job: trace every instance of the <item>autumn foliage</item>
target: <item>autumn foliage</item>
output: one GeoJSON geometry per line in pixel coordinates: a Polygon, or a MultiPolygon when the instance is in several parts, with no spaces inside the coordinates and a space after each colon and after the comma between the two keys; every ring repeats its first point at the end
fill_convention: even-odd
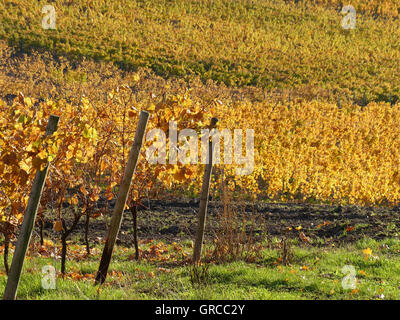
{"type": "MultiPolygon", "coordinates": [[[[200,100],[192,101],[190,89],[185,89],[179,94],[167,94],[151,97],[151,103],[141,103],[132,98],[133,87],[121,86],[108,93],[107,103],[93,105],[87,98],[83,97],[78,105],[72,105],[62,100],[38,102],[20,94],[11,106],[0,101],[0,182],[2,186],[0,197],[0,207],[1,231],[9,237],[22,220],[34,173],[48,161],[52,164],[42,199],[41,211],[50,210],[54,215],[56,231],[62,232],[66,240],[70,230],[63,217],[65,206],[73,207],[76,222],[80,217],[95,218],[106,213],[107,206],[97,206],[99,200],[108,201],[115,198],[133,138],[140,110],[146,109],[152,113],[147,130],[159,128],[165,131],[168,139],[168,122],[173,119],[178,125],[178,131],[188,127],[198,131],[208,125],[210,116],[220,118],[219,127],[231,130],[251,128],[255,130],[255,166],[252,175],[235,176],[236,165],[216,165],[212,189],[218,198],[222,182],[234,193],[249,199],[298,201],[322,201],[346,203],[392,205],[397,203],[400,193],[399,156],[400,140],[397,133],[400,114],[398,106],[384,103],[371,103],[367,106],[349,105],[338,106],[327,102],[240,102],[233,104],[217,100],[202,104],[200,100]],[[61,117],[58,131],[52,136],[43,138],[49,114],[55,114],[61,117]]],[[[153,141],[145,141],[128,202],[128,207],[139,204],[144,198],[171,197],[186,195],[197,196],[201,185],[202,165],[164,164],[150,164],[146,159],[145,151],[153,141]]]]}

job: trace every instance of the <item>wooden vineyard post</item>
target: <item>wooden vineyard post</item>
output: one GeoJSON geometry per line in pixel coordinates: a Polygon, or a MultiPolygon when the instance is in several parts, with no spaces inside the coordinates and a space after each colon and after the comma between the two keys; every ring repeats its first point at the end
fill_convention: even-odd
{"type": "MultiPolygon", "coordinates": [[[[16,298],[18,287],[23,266],[24,261],[31,237],[37,214],[43,189],[49,168],[49,164],[48,162],[43,170],[38,170],[35,176],[28,202],[25,212],[21,229],[17,242],[11,265],[3,298],[5,300],[15,300],[16,298]]],[[[51,115],[47,126],[45,136],[52,135],[57,129],[59,120],[58,116],[51,115]]]]}
{"type": "Polygon", "coordinates": [[[123,214],[133,175],[135,171],[143,141],[149,117],[149,113],[145,111],[141,111],[137,128],[133,144],[129,156],[127,164],[118,193],[118,195],[113,214],[105,245],[96,277],[95,284],[101,284],[105,281],[113,250],[121,225],[123,214]]]}
{"type": "MultiPolygon", "coordinates": [[[[208,204],[209,196],[209,190],[211,178],[212,169],[213,165],[213,145],[211,137],[208,144],[208,162],[205,167],[203,178],[199,209],[198,218],[198,227],[195,240],[193,256],[193,263],[198,263],[200,260],[204,235],[205,226],[206,222],[206,216],[208,204]]],[[[217,118],[211,118],[210,130],[214,128],[218,120],[217,118]]]]}

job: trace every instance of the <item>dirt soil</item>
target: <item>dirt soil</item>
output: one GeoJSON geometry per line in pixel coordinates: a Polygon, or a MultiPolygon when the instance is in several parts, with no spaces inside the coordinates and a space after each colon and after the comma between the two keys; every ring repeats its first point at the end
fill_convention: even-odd
{"type": "MultiPolygon", "coordinates": [[[[327,245],[354,242],[365,237],[377,239],[398,237],[400,233],[400,208],[382,208],[351,206],[344,207],[327,205],[284,203],[259,203],[254,205],[250,204],[237,205],[232,211],[238,213],[241,218],[246,220],[246,231],[252,233],[256,239],[260,240],[266,237],[281,237],[297,238],[304,242],[304,236],[315,245],[327,245]]],[[[197,225],[198,201],[153,201],[144,201],[145,207],[138,208],[138,235],[140,240],[146,240],[150,239],[168,241],[178,241],[188,239],[193,239],[197,225]]],[[[211,201],[209,205],[206,230],[208,239],[212,238],[219,230],[220,215],[223,211],[223,205],[218,202],[211,201]]],[[[106,235],[107,228],[115,201],[107,204],[110,210],[107,217],[100,217],[91,221],[89,234],[92,241],[101,241],[106,235]]],[[[133,221],[131,213],[126,211],[117,243],[129,246],[133,245],[133,221]]],[[[82,218],[72,237],[83,239],[84,219],[82,218]]],[[[49,220],[45,225],[45,232],[49,232],[52,228],[52,224],[49,220]]]]}

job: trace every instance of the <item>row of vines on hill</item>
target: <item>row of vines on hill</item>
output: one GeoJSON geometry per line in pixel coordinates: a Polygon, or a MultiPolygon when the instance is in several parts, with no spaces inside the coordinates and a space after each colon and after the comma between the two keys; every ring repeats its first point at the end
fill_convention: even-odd
{"type": "MultiPolygon", "coordinates": [[[[30,188],[30,183],[36,170],[43,168],[47,160],[53,164],[42,198],[41,214],[50,208],[54,214],[55,229],[62,233],[61,238],[64,242],[83,215],[88,223],[90,219],[105,213],[106,207],[99,208],[98,203],[100,197],[110,200],[115,197],[117,185],[121,180],[141,106],[132,104],[132,93],[128,87],[124,86],[109,94],[108,103],[99,107],[93,106],[85,97],[77,107],[61,101],[57,103],[50,101],[38,104],[32,99],[19,95],[12,107],[1,103],[0,177],[1,175],[0,215],[2,230],[8,242],[15,229],[22,221],[24,209],[27,204],[30,188]],[[49,114],[59,115],[61,119],[58,131],[50,137],[42,139],[49,114]],[[74,213],[73,225],[68,227],[63,216],[65,205],[80,206],[74,213]]],[[[192,182],[197,172],[197,167],[189,168],[178,165],[156,166],[142,160],[138,165],[136,176],[137,182],[132,187],[127,207],[135,207],[143,197],[156,197],[165,188],[171,189],[174,181],[178,181],[181,187],[192,182]]],[[[197,129],[202,126],[208,112],[206,107],[191,104],[184,96],[176,97],[171,96],[151,107],[158,110],[153,115],[153,120],[148,128],[168,124],[168,119],[179,119],[178,129],[189,128],[197,129]]]]}
{"type": "MultiPolygon", "coordinates": [[[[39,216],[47,210],[51,211],[64,244],[79,220],[84,216],[87,227],[91,219],[106,214],[107,205],[98,206],[99,201],[109,201],[115,198],[133,138],[140,110],[145,109],[152,113],[147,129],[161,128],[168,136],[169,121],[176,121],[179,130],[190,128],[198,132],[208,124],[211,116],[219,117],[219,129],[255,129],[254,171],[248,175],[235,175],[235,165],[220,164],[216,166],[213,182],[217,197],[223,181],[232,191],[254,199],[285,200],[311,200],[366,204],[396,204],[400,195],[400,161],[399,157],[400,139],[397,131],[400,115],[398,105],[371,103],[365,107],[354,105],[339,106],[325,102],[259,103],[242,102],[229,106],[218,100],[207,104],[192,100],[190,90],[184,90],[180,94],[152,97],[153,103],[137,103],[129,86],[120,86],[108,94],[107,103],[93,105],[85,96],[78,105],[72,105],[62,100],[38,102],[21,94],[15,99],[12,106],[0,101],[0,229],[8,243],[22,220],[34,172],[49,161],[53,164],[43,193],[39,216]],[[43,139],[47,119],[51,113],[61,116],[58,132],[43,139]],[[74,208],[72,225],[68,226],[63,216],[66,203],[74,208]]],[[[146,160],[146,150],[154,141],[146,140],[127,204],[128,209],[136,207],[144,198],[161,198],[185,195],[197,196],[201,185],[202,166],[194,164],[152,164],[146,160]]]]}
{"type": "MultiPolygon", "coordinates": [[[[53,1],[58,24],[56,30],[43,29],[41,23],[44,16],[42,12],[43,2],[38,1],[19,0],[17,6],[11,1],[0,1],[0,19],[5,22],[0,26],[0,37],[16,48],[19,53],[42,49],[75,62],[86,58],[111,62],[125,71],[136,70],[140,67],[148,68],[164,78],[173,76],[189,79],[198,76],[203,82],[210,79],[231,86],[249,86],[264,87],[269,90],[280,89],[290,89],[294,91],[331,91],[350,94],[353,89],[359,96],[365,89],[370,101],[388,101],[391,94],[398,99],[400,95],[398,78],[400,55],[398,43],[400,32],[398,21],[386,18],[388,13],[398,18],[398,0],[353,0],[348,2],[337,0],[293,1],[273,0],[251,1],[244,0],[236,1],[214,0],[201,1],[175,0],[167,3],[163,0],[145,1],[128,1],[84,0],[67,4],[63,1],[53,1]],[[343,18],[340,9],[346,5],[353,5],[357,13],[356,29],[344,30],[341,23],[343,18]],[[363,15],[364,11],[384,16],[374,17],[363,15]],[[336,10],[326,10],[325,5],[334,6],[336,10]],[[322,5],[310,5],[311,1],[322,5]]],[[[92,77],[74,68],[50,69],[50,78],[44,77],[45,91],[53,91],[50,80],[83,83],[92,77]]],[[[35,69],[35,85],[44,86],[36,79],[44,74],[35,69]]],[[[25,70],[17,69],[16,73],[30,81],[25,70]]],[[[6,74],[12,74],[6,66],[6,74]]],[[[7,89],[14,85],[6,84],[7,89]]]]}

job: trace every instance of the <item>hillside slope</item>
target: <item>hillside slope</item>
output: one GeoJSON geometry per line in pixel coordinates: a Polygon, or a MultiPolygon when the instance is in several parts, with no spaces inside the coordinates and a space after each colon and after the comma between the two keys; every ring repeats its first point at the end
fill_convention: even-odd
{"type": "MultiPolygon", "coordinates": [[[[30,48],[39,48],[74,59],[84,56],[105,61],[111,61],[121,68],[135,70],[139,67],[148,67],[163,77],[199,75],[203,80],[212,79],[234,86],[252,85],[268,89],[275,88],[288,89],[315,95],[321,91],[351,95],[365,93],[369,100],[382,101],[397,100],[400,95],[399,79],[400,67],[400,24],[377,5],[371,7],[371,13],[382,11],[382,17],[358,13],[356,30],[343,30],[341,24],[340,1],[334,1],[335,6],[326,6],[327,1],[315,1],[322,5],[312,5],[308,2],[263,0],[259,1],[231,1],[225,0],[207,1],[181,0],[165,1],[113,0],[55,1],[57,30],[43,30],[41,24],[44,15],[41,11],[46,1],[0,1],[0,38],[25,51],[30,48]]],[[[396,12],[396,8],[385,2],[391,9],[387,12],[396,12]]]]}

